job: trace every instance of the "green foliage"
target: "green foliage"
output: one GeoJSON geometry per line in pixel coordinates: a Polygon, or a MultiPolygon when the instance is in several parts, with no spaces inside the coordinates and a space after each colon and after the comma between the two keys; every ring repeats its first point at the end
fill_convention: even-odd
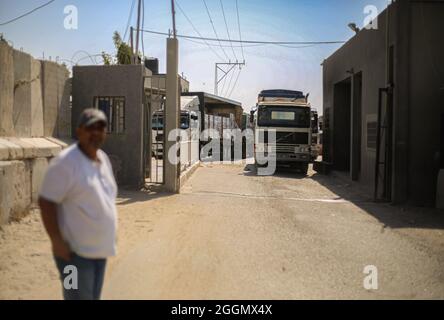
{"type": "Polygon", "coordinates": [[[101,52],[103,53],[101,53],[104,64],[105,65],[111,65],[113,63],[112,58],[112,56],[103,51],[101,52]]]}
{"type": "MultiPolygon", "coordinates": [[[[119,33],[120,32],[115,31],[112,37],[116,51],[115,59],[113,59],[111,55],[105,52],[102,52],[102,58],[105,65],[111,65],[115,63],[117,64],[124,65],[131,64],[132,52],[130,46],[123,41],[119,33]]],[[[141,61],[141,55],[139,52],[138,57],[141,61]]]]}

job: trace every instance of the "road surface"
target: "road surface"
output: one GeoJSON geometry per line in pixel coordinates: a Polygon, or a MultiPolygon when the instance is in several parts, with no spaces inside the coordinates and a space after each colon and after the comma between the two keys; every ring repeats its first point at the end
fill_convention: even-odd
{"type": "MultiPolygon", "coordinates": [[[[444,298],[444,214],[432,210],[395,207],[373,203],[361,195],[361,191],[341,179],[316,175],[311,170],[307,178],[291,172],[278,172],[274,177],[260,177],[245,169],[245,165],[203,165],[188,181],[179,195],[143,192],[122,192],[118,202],[119,217],[118,256],[109,260],[103,295],[104,299],[396,299],[444,298]],[[377,267],[377,290],[365,290],[363,269],[370,265],[377,267]]],[[[3,230],[0,239],[0,256],[7,258],[0,263],[0,298],[61,299],[61,291],[48,241],[37,215],[21,223],[8,226],[3,230]]]]}
{"type": "MultiPolygon", "coordinates": [[[[444,298],[444,252],[441,219],[431,221],[438,226],[429,230],[414,227],[415,221],[408,222],[411,217],[390,206],[374,205],[350,190],[350,186],[326,177],[313,176],[304,178],[288,172],[279,173],[273,177],[257,177],[253,172],[244,170],[244,166],[215,166],[201,167],[187,184],[182,193],[168,200],[171,209],[152,226],[152,230],[119,259],[108,278],[103,298],[116,299],[297,299],[325,298],[338,299],[444,298]],[[372,264],[378,269],[378,290],[369,291],[364,288],[364,267],[372,264]],[[347,194],[345,200],[339,193],[347,194]]],[[[151,205],[146,202],[146,211],[151,205]]]]}

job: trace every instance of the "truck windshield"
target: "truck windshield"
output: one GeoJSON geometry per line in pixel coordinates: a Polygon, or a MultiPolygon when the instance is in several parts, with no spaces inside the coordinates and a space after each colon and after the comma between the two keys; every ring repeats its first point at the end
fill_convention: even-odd
{"type": "MultiPolygon", "coordinates": [[[[155,130],[163,130],[164,125],[163,116],[164,115],[153,115],[152,122],[152,129],[155,130]]],[[[185,114],[186,115],[182,114],[184,115],[181,115],[180,126],[181,129],[188,129],[189,127],[189,116],[185,114]]]]}
{"type": "Polygon", "coordinates": [[[310,108],[304,107],[270,106],[260,106],[258,110],[258,125],[268,127],[286,127],[305,128],[309,128],[311,124],[310,108]]]}

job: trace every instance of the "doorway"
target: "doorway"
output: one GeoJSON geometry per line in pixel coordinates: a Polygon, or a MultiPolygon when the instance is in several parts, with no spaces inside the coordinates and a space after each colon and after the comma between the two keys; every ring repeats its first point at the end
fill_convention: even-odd
{"type": "Polygon", "coordinates": [[[345,80],[334,85],[334,95],[333,118],[333,148],[332,153],[333,169],[339,171],[350,172],[351,162],[351,102],[352,104],[351,97],[352,84],[350,78],[345,80]]]}

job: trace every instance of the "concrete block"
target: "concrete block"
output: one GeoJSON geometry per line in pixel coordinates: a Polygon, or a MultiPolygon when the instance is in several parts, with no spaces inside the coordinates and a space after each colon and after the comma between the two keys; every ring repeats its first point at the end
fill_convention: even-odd
{"type": "Polygon", "coordinates": [[[13,144],[21,148],[21,153],[9,158],[9,160],[17,160],[35,158],[37,153],[36,154],[35,146],[31,145],[32,144],[27,143],[20,138],[12,137],[5,137],[4,139],[13,144]]]}
{"type": "Polygon", "coordinates": [[[43,181],[48,165],[48,159],[46,158],[36,158],[31,161],[31,190],[32,194],[31,195],[32,199],[31,199],[33,204],[37,203],[39,191],[43,181]]]}
{"type": "Polygon", "coordinates": [[[14,79],[13,123],[16,135],[20,137],[39,137],[43,136],[43,111],[41,85],[40,77],[41,67],[40,61],[34,59],[29,54],[15,50],[13,51],[14,79]]]}
{"type": "Polygon", "coordinates": [[[31,97],[31,117],[30,121],[31,129],[31,137],[44,137],[44,129],[43,120],[44,122],[43,110],[42,91],[40,77],[41,79],[41,62],[35,59],[31,59],[31,84],[30,82],[31,90],[30,89],[31,97]],[[37,79],[34,82],[33,79],[37,79]]]}
{"type": "Polygon", "coordinates": [[[23,159],[24,155],[24,153],[22,147],[9,140],[9,138],[0,138],[0,161],[5,160],[23,159]]]}
{"type": "Polygon", "coordinates": [[[38,157],[53,157],[57,155],[61,152],[62,148],[62,147],[44,138],[22,138],[21,140],[26,143],[31,145],[34,146],[35,150],[35,156],[38,157]]]}
{"type": "MultiPolygon", "coordinates": [[[[71,110],[69,108],[70,86],[66,87],[69,76],[69,72],[65,66],[49,61],[42,61],[42,83],[43,99],[44,121],[44,136],[59,136],[59,120],[65,121],[66,117],[66,113],[71,110]]],[[[70,130],[70,127],[66,129],[70,130]]]]}
{"type": "Polygon", "coordinates": [[[5,223],[11,220],[18,220],[28,214],[31,203],[31,177],[29,164],[23,161],[11,161],[7,162],[0,162],[0,209],[1,223],[5,223]]]}
{"type": "Polygon", "coordinates": [[[0,136],[10,136],[14,135],[13,115],[14,87],[14,78],[13,55],[13,49],[4,41],[0,41],[0,111],[0,136]]]}
{"type": "Polygon", "coordinates": [[[59,139],[52,137],[46,137],[44,138],[51,142],[58,145],[63,149],[67,148],[69,146],[74,143],[75,143],[75,140],[67,138],[59,139]]]}
{"type": "Polygon", "coordinates": [[[6,162],[0,161],[0,225],[6,224],[9,220],[11,214],[13,203],[12,193],[9,191],[13,189],[12,188],[13,177],[12,179],[13,170],[11,162],[6,162]]]}
{"type": "MultiPolygon", "coordinates": [[[[63,95],[62,95],[59,109],[58,113],[57,128],[57,132],[56,136],[60,138],[71,138],[72,136],[71,128],[72,124],[71,113],[71,105],[72,83],[72,78],[65,81],[63,88],[63,95]]],[[[62,85],[61,81],[58,85],[62,85]]]]}
{"type": "Polygon", "coordinates": [[[31,79],[31,61],[32,57],[30,55],[20,51],[15,50],[13,51],[14,67],[14,91],[13,114],[13,119],[16,135],[22,137],[31,137],[31,87],[30,85],[31,81],[39,81],[39,79],[31,79]]]}
{"type": "Polygon", "coordinates": [[[444,209],[444,169],[441,169],[438,175],[437,187],[436,206],[439,209],[444,209]]]}

